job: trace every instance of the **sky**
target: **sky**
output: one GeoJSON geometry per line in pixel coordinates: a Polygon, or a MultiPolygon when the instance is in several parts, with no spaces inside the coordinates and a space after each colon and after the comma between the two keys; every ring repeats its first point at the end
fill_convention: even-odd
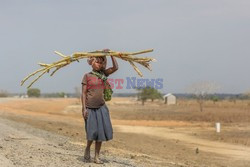
{"type": "MultiPolygon", "coordinates": [[[[220,86],[218,93],[243,93],[250,90],[250,79],[249,75],[250,67],[250,0],[209,0],[205,1],[195,0],[128,0],[124,1],[112,0],[101,1],[95,0],[59,0],[47,0],[39,1],[25,0],[21,1],[15,0],[0,0],[0,89],[13,93],[25,93],[28,83],[21,87],[20,82],[25,76],[39,68],[38,62],[50,63],[61,58],[53,53],[56,49],[66,55],[70,55],[75,52],[92,51],[107,48],[117,51],[131,52],[154,48],[154,52],[138,56],[155,58],[158,62],[152,62],[153,71],[149,71],[138,65],[143,73],[145,79],[163,79],[163,87],[160,91],[166,93],[186,93],[189,86],[201,82],[213,82],[220,86]]],[[[79,63],[73,63],[57,72],[53,77],[44,76],[32,86],[38,88],[44,93],[55,92],[74,92],[75,87],[80,87],[82,78],[85,73],[91,71],[91,67],[84,60],[79,63]]],[[[119,70],[110,76],[110,78],[126,80],[126,77],[135,77],[140,78],[130,65],[126,61],[118,60],[119,70]]],[[[132,92],[134,91],[125,89],[115,89],[116,93],[132,92]]],[[[110,57],[108,58],[109,66],[111,65],[110,57]]]]}

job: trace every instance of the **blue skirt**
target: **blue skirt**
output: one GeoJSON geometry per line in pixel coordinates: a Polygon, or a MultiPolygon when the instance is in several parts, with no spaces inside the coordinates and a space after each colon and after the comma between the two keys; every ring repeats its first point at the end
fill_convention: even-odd
{"type": "Polygon", "coordinates": [[[112,139],[113,137],[113,132],[112,125],[110,119],[109,110],[105,103],[104,105],[103,105],[99,108],[87,108],[88,115],[87,119],[83,119],[85,120],[85,128],[87,140],[102,141],[107,141],[112,139]]]}

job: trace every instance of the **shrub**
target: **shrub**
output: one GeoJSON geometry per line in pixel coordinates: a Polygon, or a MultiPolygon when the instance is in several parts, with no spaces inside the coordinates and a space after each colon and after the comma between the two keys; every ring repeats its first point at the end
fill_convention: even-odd
{"type": "Polygon", "coordinates": [[[30,97],[40,97],[41,94],[40,89],[36,88],[29,88],[27,91],[27,95],[30,97]]]}

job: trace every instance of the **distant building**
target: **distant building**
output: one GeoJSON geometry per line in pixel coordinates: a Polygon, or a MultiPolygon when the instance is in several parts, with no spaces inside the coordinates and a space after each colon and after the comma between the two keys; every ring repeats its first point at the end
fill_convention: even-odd
{"type": "Polygon", "coordinates": [[[163,96],[164,100],[164,103],[168,105],[176,104],[176,98],[173,94],[169,93],[163,96]]]}
{"type": "Polygon", "coordinates": [[[29,96],[27,95],[21,95],[20,98],[29,98],[29,96]]]}

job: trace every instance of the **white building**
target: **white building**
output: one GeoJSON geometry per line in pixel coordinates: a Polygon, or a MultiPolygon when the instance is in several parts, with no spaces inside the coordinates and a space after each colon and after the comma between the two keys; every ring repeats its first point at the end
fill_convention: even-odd
{"type": "Polygon", "coordinates": [[[169,93],[163,96],[165,104],[169,105],[176,104],[176,98],[173,94],[169,93]]]}

